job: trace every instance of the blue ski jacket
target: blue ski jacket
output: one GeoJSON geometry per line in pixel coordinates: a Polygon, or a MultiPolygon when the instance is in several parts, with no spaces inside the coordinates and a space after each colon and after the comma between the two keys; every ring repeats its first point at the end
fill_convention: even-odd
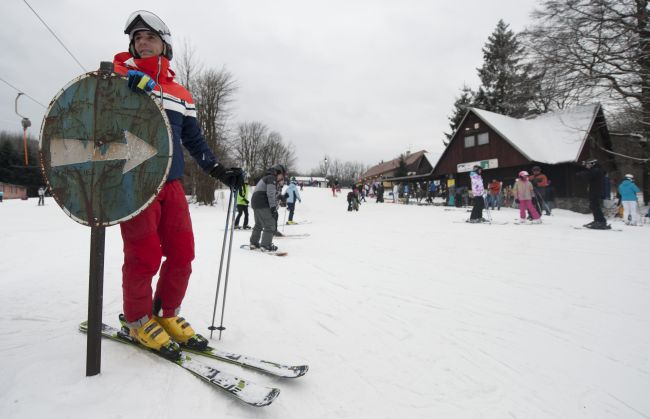
{"type": "Polygon", "coordinates": [[[631,180],[626,178],[619,184],[618,191],[621,196],[621,201],[637,201],[637,193],[641,192],[636,184],[631,180]]]}

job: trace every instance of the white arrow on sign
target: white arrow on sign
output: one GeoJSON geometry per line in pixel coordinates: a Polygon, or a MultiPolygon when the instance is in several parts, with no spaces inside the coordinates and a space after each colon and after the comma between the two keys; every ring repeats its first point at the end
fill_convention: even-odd
{"type": "Polygon", "coordinates": [[[122,173],[125,174],[136,167],[157,154],[157,150],[146,142],[125,129],[124,134],[126,143],[120,143],[112,142],[104,147],[95,147],[94,142],[76,139],[65,139],[55,138],[51,140],[50,148],[51,158],[51,167],[55,167],[89,162],[117,160],[126,160],[122,173]]]}

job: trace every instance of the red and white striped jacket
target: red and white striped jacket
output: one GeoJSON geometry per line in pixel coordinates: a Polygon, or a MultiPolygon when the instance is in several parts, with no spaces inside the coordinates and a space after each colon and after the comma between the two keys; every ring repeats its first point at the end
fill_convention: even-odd
{"type": "Polygon", "coordinates": [[[115,54],[114,61],[114,71],[119,74],[126,75],[129,69],[138,70],[150,76],[156,83],[155,91],[160,95],[162,90],[163,105],[171,125],[173,138],[173,149],[172,162],[167,181],[171,181],[183,177],[184,161],[181,145],[185,147],[204,171],[209,172],[218,162],[214,154],[210,149],[202,133],[196,117],[196,109],[190,93],[182,86],[174,81],[174,73],[169,67],[169,60],[161,56],[137,59],[127,52],[115,54]]]}

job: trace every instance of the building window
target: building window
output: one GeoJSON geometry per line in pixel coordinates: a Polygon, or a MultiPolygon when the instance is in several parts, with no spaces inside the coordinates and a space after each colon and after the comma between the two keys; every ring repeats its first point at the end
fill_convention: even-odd
{"type": "Polygon", "coordinates": [[[485,133],[478,134],[478,145],[484,145],[489,143],[489,135],[486,131],[485,133]]]}
{"type": "Polygon", "coordinates": [[[475,137],[474,135],[464,136],[464,147],[467,148],[475,146],[475,137]]]}

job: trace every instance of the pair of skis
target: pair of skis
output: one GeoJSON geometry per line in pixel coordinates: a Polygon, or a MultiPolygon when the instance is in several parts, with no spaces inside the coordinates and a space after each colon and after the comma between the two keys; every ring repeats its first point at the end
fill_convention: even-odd
{"type": "Polygon", "coordinates": [[[508,224],[508,222],[494,221],[486,221],[473,223],[469,222],[469,220],[462,221],[458,220],[459,221],[453,221],[454,223],[465,224],[476,224],[495,225],[503,225],[508,224]]]}
{"type": "Polygon", "coordinates": [[[244,244],[240,246],[241,249],[258,252],[272,256],[274,256],[283,257],[288,255],[288,252],[284,251],[270,251],[262,250],[259,248],[251,248],[251,246],[247,244],[244,244]]]}
{"type": "MultiPolygon", "coordinates": [[[[281,378],[296,378],[305,375],[309,369],[307,365],[290,366],[233,353],[222,351],[215,348],[209,347],[202,351],[185,348],[179,359],[175,361],[164,357],[158,352],[142,346],[124,331],[102,323],[102,337],[136,347],[140,349],[152,352],[165,359],[178,365],[214,387],[226,392],[242,402],[259,407],[266,406],[272,403],[278,396],[281,391],[277,388],[267,387],[222,371],[198,360],[189,354],[195,354],[237,365],[281,378]]],[[[88,327],[87,322],[82,322],[79,327],[80,332],[87,333],[88,327]]]]}

